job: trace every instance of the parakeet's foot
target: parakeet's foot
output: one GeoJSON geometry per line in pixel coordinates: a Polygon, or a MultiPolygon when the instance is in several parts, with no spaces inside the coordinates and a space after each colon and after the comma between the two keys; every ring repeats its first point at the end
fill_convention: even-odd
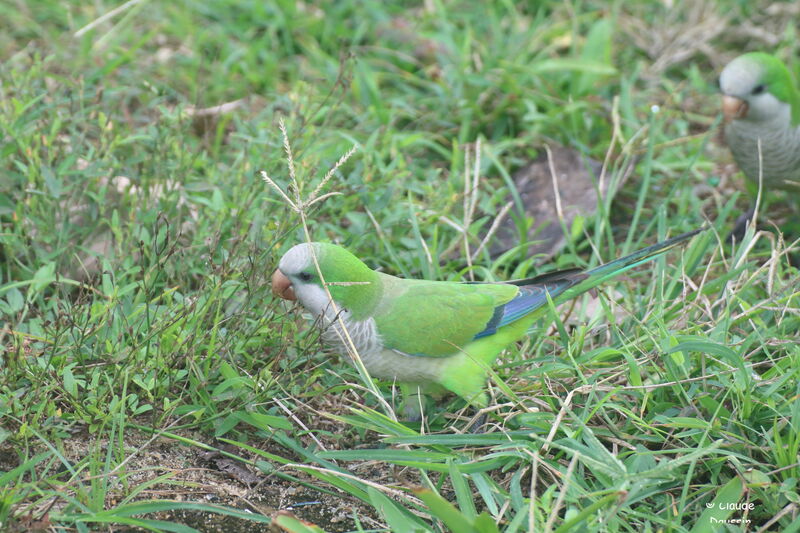
{"type": "Polygon", "coordinates": [[[479,415],[472,424],[468,425],[466,432],[476,434],[481,434],[486,432],[487,413],[484,412],[479,415]]]}
{"type": "Polygon", "coordinates": [[[399,386],[402,396],[402,409],[404,420],[410,422],[421,422],[423,418],[423,412],[436,411],[433,408],[434,404],[428,396],[440,394],[440,387],[435,384],[420,384],[400,383],[399,386]]]}
{"type": "Polygon", "coordinates": [[[732,229],[727,238],[728,243],[734,241],[741,242],[743,239],[749,222],[753,217],[755,213],[755,207],[750,207],[747,211],[743,212],[736,220],[732,229]]]}
{"type": "Polygon", "coordinates": [[[411,423],[418,423],[422,421],[422,413],[418,410],[414,410],[404,409],[403,412],[404,416],[403,421],[411,423]]]}

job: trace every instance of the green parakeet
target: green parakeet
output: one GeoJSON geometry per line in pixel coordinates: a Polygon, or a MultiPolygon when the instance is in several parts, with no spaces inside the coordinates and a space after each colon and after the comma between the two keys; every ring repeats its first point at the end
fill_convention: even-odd
{"type": "Polygon", "coordinates": [[[749,181],[757,185],[761,174],[764,190],[791,189],[800,192],[800,93],[791,73],[780,59],[766,53],[752,52],[737,57],[724,68],[719,79],[725,121],[724,136],[736,162],[749,181]]]}
{"type": "Polygon", "coordinates": [[[486,407],[488,400],[486,392],[487,369],[506,346],[522,337],[547,310],[547,293],[556,305],[577,296],[607,280],[656,257],[698,233],[701,229],[665,241],[590,270],[573,269],[549,273],[528,279],[501,283],[481,283],[403,279],[372,270],[354,255],[338,245],[317,242],[297,244],[282,257],[272,277],[272,293],[287,300],[297,300],[323,324],[322,341],[342,354],[348,353],[343,328],[347,331],[365,367],[372,376],[399,383],[405,397],[406,416],[414,420],[420,416],[418,394],[439,394],[449,390],[477,407],[486,407]],[[334,309],[324,285],[335,303],[334,309]]]}

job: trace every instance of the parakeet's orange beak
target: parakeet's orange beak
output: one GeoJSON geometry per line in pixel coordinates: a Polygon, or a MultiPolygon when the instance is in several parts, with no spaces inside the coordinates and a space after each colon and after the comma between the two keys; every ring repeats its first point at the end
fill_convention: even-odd
{"type": "Polygon", "coordinates": [[[723,95],[722,100],[722,106],[724,118],[727,123],[733,120],[746,117],[748,110],[748,103],[739,98],[727,95],[723,95]]]}
{"type": "Polygon", "coordinates": [[[281,298],[292,301],[297,300],[293,290],[291,282],[278,268],[272,275],[272,290],[273,294],[281,298]]]}

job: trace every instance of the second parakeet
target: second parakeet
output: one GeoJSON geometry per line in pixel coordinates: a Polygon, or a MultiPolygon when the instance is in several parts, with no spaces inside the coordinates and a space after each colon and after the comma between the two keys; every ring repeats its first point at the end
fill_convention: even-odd
{"type": "MultiPolygon", "coordinates": [[[[800,93],[791,72],[781,60],[767,53],[753,52],[738,56],[724,68],[719,79],[725,123],[724,138],[737,164],[750,182],[757,185],[760,177],[766,192],[777,189],[784,189],[800,195],[800,93]]],[[[742,234],[743,223],[752,216],[752,209],[738,221],[734,234],[742,234]]]]}

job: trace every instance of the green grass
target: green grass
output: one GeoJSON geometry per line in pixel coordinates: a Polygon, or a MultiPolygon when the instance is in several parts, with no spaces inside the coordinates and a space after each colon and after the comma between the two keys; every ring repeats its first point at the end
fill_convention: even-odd
{"type": "MultiPolygon", "coordinates": [[[[192,531],[174,512],[189,511],[245,517],[257,532],[271,519],[293,532],[308,526],[275,511],[286,503],[254,504],[246,497],[207,502],[208,482],[186,480],[178,466],[145,462],[159,442],[184,455],[215,450],[261,478],[260,495],[295,486],[350,509],[347,520],[317,524],[326,531],[738,531],[745,527],[720,520],[749,520],[747,530],[797,530],[800,437],[799,273],[788,261],[792,235],[752,234],[733,249],[723,239],[746,199],[740,181],[719,163],[730,158],[708,130],[716,124],[715,69],[742,50],[757,47],[740,27],[777,28],[781,56],[799,57],[792,21],[731,0],[713,5],[709,13],[727,28],[710,44],[674,57],[642,44],[692,21],[658,4],[553,3],[368,3],[349,0],[323,5],[288,2],[137,2],[105,20],[117,2],[0,4],[0,478],[0,523],[13,532],[44,524],[65,532],[132,526],[158,531],[192,531]],[[557,268],[592,266],[706,223],[713,229],[660,260],[599,290],[599,304],[587,297],[554,313],[536,334],[505,352],[495,369],[489,433],[463,434],[472,413],[455,400],[439,405],[424,428],[398,422],[391,384],[366,382],[345,360],[322,352],[316,329],[269,293],[269,277],[283,251],[306,238],[341,242],[370,265],[401,276],[454,280],[519,278],[557,268]],[[571,239],[562,254],[548,263],[516,254],[467,256],[505,202],[512,172],[541,153],[544,142],[565,144],[607,164],[606,179],[620,181],[627,161],[637,164],[631,177],[591,215],[565,228],[571,239]],[[261,169],[292,199],[335,193],[305,209],[307,227],[276,190],[261,179],[261,169]],[[477,167],[480,179],[465,208],[464,175],[477,167]],[[291,179],[279,121],[284,120],[297,175],[291,179]],[[200,110],[232,102],[234,110],[204,116],[200,110]],[[358,150],[325,181],[325,176],[354,145],[358,150]]],[[[310,505],[291,509],[298,518],[319,522],[310,505]]]]}

